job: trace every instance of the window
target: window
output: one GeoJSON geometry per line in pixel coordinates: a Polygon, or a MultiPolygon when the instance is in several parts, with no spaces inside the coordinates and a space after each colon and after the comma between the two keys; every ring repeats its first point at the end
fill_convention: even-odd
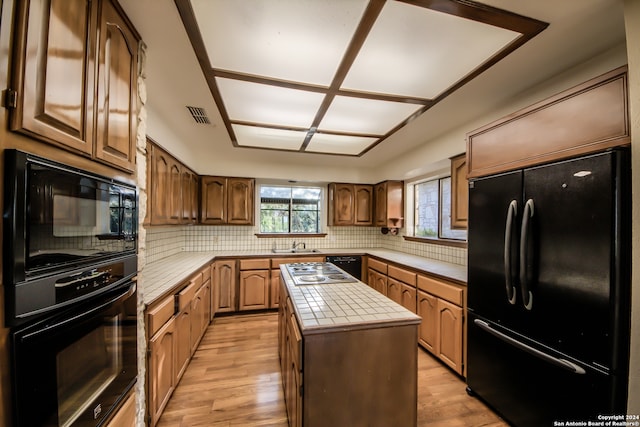
{"type": "Polygon", "coordinates": [[[281,233],[285,234],[296,233],[320,233],[320,218],[322,189],[317,187],[295,187],[273,186],[261,186],[260,191],[260,233],[281,233]]]}
{"type": "Polygon", "coordinates": [[[414,229],[414,237],[420,237],[438,239],[447,239],[466,240],[467,236],[467,230],[456,230],[451,228],[451,177],[448,177],[421,182],[414,185],[414,202],[415,206],[414,229]]]}

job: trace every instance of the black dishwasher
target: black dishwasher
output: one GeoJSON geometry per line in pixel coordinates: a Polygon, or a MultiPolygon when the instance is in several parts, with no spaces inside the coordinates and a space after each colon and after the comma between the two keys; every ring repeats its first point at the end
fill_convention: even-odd
{"type": "Polygon", "coordinates": [[[327,256],[326,261],[331,263],[335,265],[359,280],[361,280],[362,260],[362,256],[348,255],[341,256],[327,256]]]}

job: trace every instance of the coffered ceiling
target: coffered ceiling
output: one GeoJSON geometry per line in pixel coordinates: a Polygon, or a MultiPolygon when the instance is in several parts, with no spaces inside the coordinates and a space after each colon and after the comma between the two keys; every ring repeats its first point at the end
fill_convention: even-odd
{"type": "Polygon", "coordinates": [[[118,0],[146,43],[146,133],[199,173],[289,179],[355,179],[374,175],[376,180],[405,178],[385,173],[389,165],[425,151],[436,140],[435,153],[415,162],[423,164],[460,153],[464,148],[464,128],[478,126],[477,119],[491,115],[517,100],[537,85],[606,52],[625,48],[624,18],[622,0],[479,0],[480,5],[469,1],[427,0],[419,2],[344,0],[118,0]],[[449,150],[440,143],[451,130],[460,135],[449,150]],[[480,12],[496,9],[508,12],[496,15],[480,12]],[[550,24],[530,39],[539,29],[540,22],[550,24]]]}
{"type": "Polygon", "coordinates": [[[293,0],[240,1],[236,0],[175,0],[176,4],[209,87],[233,144],[243,147],[357,156],[362,155],[546,28],[546,23],[472,1],[444,0],[433,1],[417,0],[343,0],[339,1],[293,0]]]}

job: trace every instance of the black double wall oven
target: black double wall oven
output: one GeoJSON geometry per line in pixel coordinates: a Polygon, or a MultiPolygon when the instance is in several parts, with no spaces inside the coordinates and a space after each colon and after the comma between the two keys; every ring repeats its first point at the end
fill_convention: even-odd
{"type": "Polygon", "coordinates": [[[5,293],[5,323],[10,328],[13,422],[15,426],[101,426],[107,421],[135,383],[137,375],[137,294],[135,278],[137,270],[137,191],[135,186],[74,168],[17,150],[5,150],[3,232],[3,281],[5,293]]]}

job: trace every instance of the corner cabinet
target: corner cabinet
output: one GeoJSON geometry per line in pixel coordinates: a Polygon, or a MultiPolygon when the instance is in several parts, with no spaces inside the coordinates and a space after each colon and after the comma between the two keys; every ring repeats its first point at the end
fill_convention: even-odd
{"type": "Polygon", "coordinates": [[[139,36],[116,1],[112,0],[33,0],[29,2],[18,2],[15,45],[11,87],[7,93],[7,104],[11,110],[10,129],[20,132],[128,172],[135,171],[135,147],[137,119],[137,69],[139,36]]]}
{"type": "Polygon", "coordinates": [[[253,225],[254,221],[254,192],[255,180],[251,178],[217,177],[212,176],[202,176],[200,184],[201,192],[201,208],[200,223],[212,225],[253,225]]]}
{"type": "Polygon", "coordinates": [[[338,226],[348,226],[352,225],[369,226],[373,226],[373,186],[366,184],[332,183],[329,186],[329,225],[338,226]]]}

